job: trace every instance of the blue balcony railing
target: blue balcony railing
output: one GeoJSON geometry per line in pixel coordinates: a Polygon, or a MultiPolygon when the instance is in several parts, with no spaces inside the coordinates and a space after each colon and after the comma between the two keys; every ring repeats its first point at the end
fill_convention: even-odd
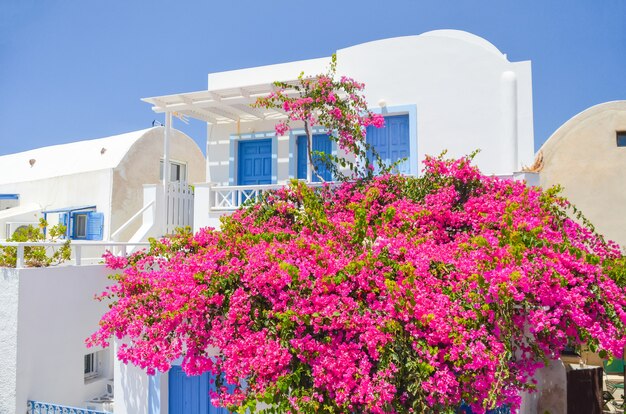
{"type": "Polygon", "coordinates": [[[67,406],[62,405],[58,404],[35,401],[31,401],[29,400],[27,404],[28,408],[27,413],[30,414],[110,414],[109,412],[90,409],[67,406]]]}

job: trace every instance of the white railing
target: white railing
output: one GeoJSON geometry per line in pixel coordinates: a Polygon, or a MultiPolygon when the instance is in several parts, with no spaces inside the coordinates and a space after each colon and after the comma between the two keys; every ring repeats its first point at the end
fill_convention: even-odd
{"type": "MultiPolygon", "coordinates": [[[[198,193],[196,196],[202,192],[203,196],[198,199],[198,217],[201,217],[206,211],[207,197],[208,199],[208,212],[227,213],[239,209],[247,200],[258,201],[262,194],[268,191],[276,190],[285,186],[281,184],[254,185],[219,186],[206,183],[208,184],[201,184],[197,186],[198,193]]],[[[530,185],[538,185],[537,173],[521,172],[517,172],[509,175],[498,175],[503,179],[526,180],[530,185]]],[[[311,187],[320,187],[324,184],[318,182],[306,184],[311,187]]],[[[332,186],[337,185],[339,182],[327,182],[332,186]]]]}
{"type": "MultiPolygon", "coordinates": [[[[102,242],[82,241],[72,240],[70,246],[73,254],[69,262],[64,263],[80,266],[84,264],[91,264],[98,263],[102,261],[101,257],[107,249],[107,247],[113,247],[116,255],[126,256],[128,251],[138,247],[149,247],[149,242],[135,242],[131,243],[121,242],[102,242]],[[96,250],[96,257],[84,257],[83,253],[88,248],[92,256],[96,250]],[[97,248],[101,247],[103,249],[89,249],[93,247],[97,248]]],[[[57,249],[64,245],[63,241],[55,242],[0,242],[0,247],[16,247],[16,268],[21,268],[25,267],[24,250],[25,247],[43,247],[57,249]]]]}
{"type": "Polygon", "coordinates": [[[142,216],[144,212],[150,208],[154,209],[155,205],[155,201],[151,201],[151,202],[147,204],[130,218],[130,219],[119,227],[110,237],[112,240],[116,240],[119,235],[132,223],[137,219],[142,216]]]}
{"type": "MultiPolygon", "coordinates": [[[[209,211],[233,211],[239,208],[247,201],[258,201],[263,194],[269,191],[282,188],[286,185],[278,184],[270,184],[268,185],[251,185],[229,186],[214,186],[209,188],[209,211]]],[[[307,185],[311,187],[321,187],[324,183],[308,183],[307,185]]],[[[334,181],[329,184],[334,184],[334,181]]]]}
{"type": "Polygon", "coordinates": [[[166,234],[172,234],[177,227],[193,226],[194,196],[194,189],[185,182],[170,182],[167,189],[166,224],[166,234]]]}

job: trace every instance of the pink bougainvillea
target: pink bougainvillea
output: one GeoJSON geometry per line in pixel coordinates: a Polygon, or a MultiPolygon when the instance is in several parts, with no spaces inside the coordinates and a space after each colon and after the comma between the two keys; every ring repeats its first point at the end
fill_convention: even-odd
{"type": "MultiPolygon", "coordinates": [[[[328,72],[311,77],[305,77],[302,72],[296,83],[274,82],[276,90],[265,97],[258,98],[255,107],[279,109],[285,112],[287,119],[274,124],[277,135],[284,135],[291,129],[291,123],[296,122],[298,128],[303,128],[308,142],[307,149],[310,175],[317,174],[318,164],[324,164],[336,179],[343,178],[372,177],[372,169],[368,169],[363,163],[368,157],[377,163],[380,171],[390,170],[393,166],[387,166],[365,139],[368,125],[378,128],[384,127],[384,117],[369,110],[366,99],[363,93],[365,85],[345,76],[336,79],[336,56],[333,54],[328,72]],[[336,141],[338,148],[353,155],[353,160],[341,159],[335,155],[312,151],[313,126],[323,129],[330,139],[336,141]],[[347,176],[343,170],[349,170],[347,176]]],[[[318,175],[320,180],[324,181],[323,177],[318,175]]]]}
{"type": "Polygon", "coordinates": [[[313,190],[298,181],[223,219],[222,232],[208,229],[155,243],[148,252],[134,254],[127,262],[108,255],[107,264],[120,271],[113,286],[102,297],[113,302],[89,343],[105,346],[111,337],[126,338],[119,350],[119,357],[151,372],[168,370],[172,361],[183,356],[183,370],[192,375],[210,371],[236,388],[230,393],[219,387],[212,402],[242,413],[259,407],[257,401],[267,402],[270,412],[415,413],[453,412],[463,401],[479,414],[502,404],[519,405],[520,391],[532,388],[531,375],[549,358],[556,358],[565,346],[586,344],[619,356],[626,343],[626,290],[617,277],[625,272],[618,245],[604,241],[583,221],[572,218],[570,205],[554,191],[527,187],[524,183],[483,176],[468,160],[427,159],[422,177],[385,176],[313,190]]]}

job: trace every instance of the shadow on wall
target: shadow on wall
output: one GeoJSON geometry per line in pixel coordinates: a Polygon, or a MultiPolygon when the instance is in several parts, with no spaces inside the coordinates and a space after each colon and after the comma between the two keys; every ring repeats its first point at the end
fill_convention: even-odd
{"type": "Polygon", "coordinates": [[[123,390],[123,405],[125,409],[123,409],[116,402],[116,413],[139,414],[148,414],[148,383],[147,374],[140,369],[132,365],[128,365],[118,361],[115,363],[119,364],[119,369],[121,381],[121,385],[123,390]]]}

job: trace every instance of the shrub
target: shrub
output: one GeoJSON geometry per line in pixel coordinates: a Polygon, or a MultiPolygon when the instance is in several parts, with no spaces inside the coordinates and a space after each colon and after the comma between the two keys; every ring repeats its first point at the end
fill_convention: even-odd
{"type": "Polygon", "coordinates": [[[266,196],[263,200],[222,219],[222,232],[206,228],[195,235],[183,234],[154,243],[150,250],[125,259],[108,255],[108,266],[120,270],[115,283],[101,298],[113,302],[88,343],[105,346],[111,336],[128,339],[119,349],[119,358],[153,372],[167,370],[173,360],[183,356],[182,368],[191,376],[210,371],[217,376],[218,390],[212,402],[240,413],[263,408],[263,412],[422,413],[453,413],[463,400],[478,414],[502,404],[519,405],[521,391],[534,388],[530,377],[548,359],[558,357],[564,346],[587,344],[618,356],[626,343],[626,290],[616,282],[624,273],[624,262],[617,245],[603,240],[584,219],[572,217],[573,207],[553,189],[527,188],[524,183],[483,176],[467,159],[427,158],[422,177],[384,176],[312,190],[299,181],[266,196]],[[224,381],[236,385],[232,393],[225,391],[224,381]]]}

